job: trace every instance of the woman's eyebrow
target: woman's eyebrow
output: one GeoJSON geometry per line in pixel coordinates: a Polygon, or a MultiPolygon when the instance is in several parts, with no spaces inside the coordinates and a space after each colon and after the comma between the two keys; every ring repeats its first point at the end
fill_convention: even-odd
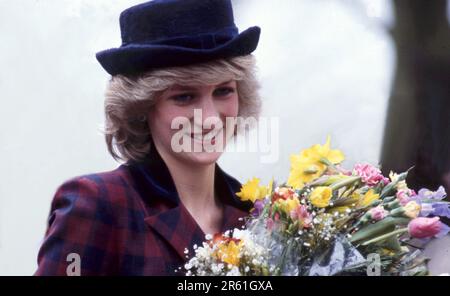
{"type": "Polygon", "coordinates": [[[172,86],[168,89],[171,91],[186,90],[196,90],[197,88],[193,86],[183,85],[176,84],[172,86]]]}
{"type": "MultiPolygon", "coordinates": [[[[185,85],[175,84],[168,90],[173,91],[193,91],[197,90],[198,87],[194,86],[185,85]]],[[[217,84],[217,86],[220,86],[228,84],[234,80],[230,80],[217,84]]]]}
{"type": "Polygon", "coordinates": [[[233,80],[229,80],[224,82],[223,82],[217,85],[219,85],[219,86],[231,83],[233,80]]]}

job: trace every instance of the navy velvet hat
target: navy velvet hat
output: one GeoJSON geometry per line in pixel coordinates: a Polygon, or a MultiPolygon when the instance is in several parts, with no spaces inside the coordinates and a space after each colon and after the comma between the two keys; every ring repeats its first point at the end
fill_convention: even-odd
{"type": "Polygon", "coordinates": [[[240,56],[249,54],[256,49],[260,34],[260,27],[254,26],[240,33],[234,22],[231,0],[155,0],[131,7],[122,12],[120,16],[120,24],[122,43],[121,47],[105,50],[97,53],[97,59],[106,71],[111,75],[122,74],[136,74],[153,69],[164,67],[181,66],[222,58],[240,56]]]}

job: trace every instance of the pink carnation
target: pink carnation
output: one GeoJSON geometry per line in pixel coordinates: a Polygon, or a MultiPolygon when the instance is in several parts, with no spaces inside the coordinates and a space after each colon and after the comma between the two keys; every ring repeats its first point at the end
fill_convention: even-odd
{"type": "Polygon", "coordinates": [[[369,211],[369,212],[373,220],[378,221],[384,219],[388,213],[383,207],[384,206],[378,206],[373,208],[369,211]]]}
{"type": "Polygon", "coordinates": [[[389,183],[389,180],[385,177],[384,177],[379,169],[371,165],[367,164],[356,164],[353,170],[358,176],[360,176],[363,182],[370,186],[374,186],[381,182],[385,185],[389,183]]]}
{"type": "Polygon", "coordinates": [[[404,206],[411,200],[410,197],[411,196],[409,191],[407,190],[399,190],[396,194],[396,196],[401,205],[404,206]]]}

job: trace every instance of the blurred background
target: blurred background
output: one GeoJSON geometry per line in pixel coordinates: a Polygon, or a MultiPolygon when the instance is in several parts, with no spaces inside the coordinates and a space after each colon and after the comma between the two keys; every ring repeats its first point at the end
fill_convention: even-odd
{"type": "MultiPolygon", "coordinates": [[[[266,182],[273,177],[283,181],[289,173],[289,156],[316,143],[324,143],[327,136],[331,136],[332,146],[345,151],[347,168],[360,161],[381,165],[385,174],[391,170],[402,171],[416,165],[408,180],[412,188],[428,187],[434,190],[441,183],[450,192],[450,6],[447,0],[234,0],[236,25],[242,30],[257,24],[262,28],[260,43],[255,53],[258,63],[264,104],[262,116],[279,118],[279,160],[272,163],[261,163],[262,152],[225,153],[219,162],[223,168],[242,182],[256,175],[266,182]]],[[[0,275],[31,275],[35,270],[37,253],[44,234],[51,201],[58,186],[67,179],[84,174],[115,169],[119,164],[108,155],[101,131],[103,120],[103,94],[109,76],[95,60],[95,53],[103,49],[120,46],[119,13],[142,0],[0,0],[0,122],[0,275]]],[[[450,239],[446,237],[429,245],[426,251],[431,258],[430,267],[434,273],[450,272],[450,239]]]]}

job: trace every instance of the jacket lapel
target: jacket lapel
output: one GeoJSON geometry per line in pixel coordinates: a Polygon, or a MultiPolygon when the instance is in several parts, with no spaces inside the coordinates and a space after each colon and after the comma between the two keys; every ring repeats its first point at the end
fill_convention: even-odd
{"type": "MultiPolygon", "coordinates": [[[[195,245],[201,246],[205,239],[205,234],[198,225],[184,206],[180,203],[178,206],[147,217],[144,220],[152,229],[158,233],[174,248],[178,255],[184,259],[186,255],[184,252],[186,247],[192,255],[192,246],[195,245]]],[[[221,229],[221,233],[227,230],[232,230],[236,228],[241,228],[245,223],[244,218],[248,216],[248,212],[241,210],[230,205],[225,205],[224,210],[224,217],[221,229]]]]}
{"type": "Polygon", "coordinates": [[[222,224],[222,232],[236,228],[242,228],[245,224],[244,218],[249,216],[249,212],[252,207],[252,203],[248,201],[243,203],[236,194],[236,193],[240,191],[241,185],[237,180],[230,176],[221,169],[219,165],[216,164],[216,171],[215,180],[218,191],[222,194],[221,198],[225,205],[224,212],[224,220],[222,224]]]}
{"type": "Polygon", "coordinates": [[[244,218],[245,218],[249,215],[248,212],[229,205],[225,205],[224,214],[224,220],[222,224],[222,228],[221,231],[224,232],[228,230],[232,230],[236,228],[240,229],[245,225],[245,221],[244,218]]]}
{"type": "Polygon", "coordinates": [[[204,233],[182,204],[181,204],[173,208],[166,210],[154,215],[149,216],[144,219],[148,226],[162,236],[174,249],[179,256],[184,260],[186,255],[183,251],[187,248],[191,252],[192,246],[196,243],[199,247],[205,239],[204,233]]]}

